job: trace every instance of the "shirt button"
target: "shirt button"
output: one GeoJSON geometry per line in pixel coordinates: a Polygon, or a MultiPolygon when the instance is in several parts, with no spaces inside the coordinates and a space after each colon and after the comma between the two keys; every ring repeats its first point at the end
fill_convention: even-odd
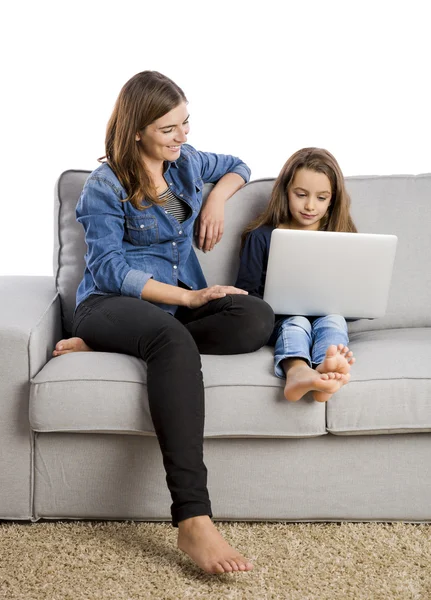
{"type": "Polygon", "coordinates": [[[179,230],[178,234],[179,233],[180,236],[183,232],[182,231],[182,230],[179,230]]]}
{"type": "Polygon", "coordinates": [[[183,194],[180,194],[180,197],[183,197],[183,194]]]}
{"type": "Polygon", "coordinates": [[[177,265],[173,265],[173,268],[176,269],[178,268],[177,265]]]}
{"type": "Polygon", "coordinates": [[[141,224],[140,227],[142,230],[144,228],[144,224],[141,224]]]}
{"type": "Polygon", "coordinates": [[[176,246],[176,242],[172,242],[172,246],[176,246]]]}
{"type": "Polygon", "coordinates": [[[170,186],[174,185],[172,184],[174,183],[170,182],[170,186]]]}

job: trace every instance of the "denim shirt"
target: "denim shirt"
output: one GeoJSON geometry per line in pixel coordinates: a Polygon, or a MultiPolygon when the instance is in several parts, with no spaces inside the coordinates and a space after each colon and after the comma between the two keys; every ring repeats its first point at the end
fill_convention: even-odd
{"type": "MultiPolygon", "coordinates": [[[[115,294],[141,298],[142,289],[149,279],[177,286],[179,281],[191,289],[200,289],[208,286],[192,245],[194,224],[202,205],[203,183],[214,183],[227,173],[238,173],[247,183],[250,177],[250,168],[237,157],[197,151],[185,143],[181,148],[181,155],[176,161],[165,163],[164,177],[172,192],[190,206],[189,217],[182,223],[165,211],[164,207],[150,203],[143,203],[149,208],[137,210],[129,201],[124,203],[127,193],[108,164],[104,163],[91,173],[86,182],[76,208],[77,220],[84,226],[87,249],[85,257],[86,265],[84,276],[77,290],[76,302],[77,306],[91,294],[115,294]]],[[[178,306],[162,304],[156,304],[173,315],[178,306]]]]}

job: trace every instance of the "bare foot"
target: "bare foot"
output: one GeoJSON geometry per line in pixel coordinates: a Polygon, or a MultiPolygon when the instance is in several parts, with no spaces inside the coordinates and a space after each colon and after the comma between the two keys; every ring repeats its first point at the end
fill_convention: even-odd
{"type": "Polygon", "coordinates": [[[87,352],[93,350],[80,338],[76,337],[72,337],[72,338],[60,340],[56,345],[53,354],[54,357],[69,353],[76,352],[87,352]]]}
{"type": "MultiPolygon", "coordinates": [[[[348,347],[342,344],[337,345],[339,346],[331,345],[327,348],[325,358],[321,364],[316,367],[316,370],[321,373],[330,372],[334,372],[343,374],[345,379],[342,384],[343,385],[349,382],[351,365],[355,362],[352,351],[350,351],[348,347]]],[[[312,393],[315,400],[321,402],[327,402],[333,394],[325,392],[316,391],[312,393]]]]}
{"type": "Polygon", "coordinates": [[[316,367],[316,370],[321,373],[334,372],[345,374],[350,373],[351,365],[356,361],[348,347],[342,344],[337,345],[339,346],[331,345],[327,348],[325,358],[321,364],[316,367]]]}
{"type": "MultiPolygon", "coordinates": [[[[313,369],[302,361],[297,361],[286,368],[286,382],[284,390],[284,395],[287,400],[292,401],[297,401],[303,397],[308,391],[325,393],[329,397],[334,393],[339,390],[341,386],[348,381],[347,375],[337,372],[321,373],[313,369]]],[[[318,398],[317,401],[325,401],[318,398]]]]}
{"type": "Polygon", "coordinates": [[[237,571],[248,571],[254,568],[252,564],[229,545],[216,528],[208,516],[198,516],[184,520],[179,523],[178,544],[179,549],[186,553],[198,566],[208,573],[215,574],[219,574],[237,571]]]}
{"type": "MultiPolygon", "coordinates": [[[[318,391],[313,391],[312,395],[313,395],[314,400],[318,401],[319,402],[327,402],[335,392],[339,390],[335,390],[334,392],[330,393],[318,391]]],[[[339,380],[340,384],[339,389],[344,385],[347,384],[350,379],[350,373],[346,373],[348,374],[341,374],[341,379],[339,380]]]]}

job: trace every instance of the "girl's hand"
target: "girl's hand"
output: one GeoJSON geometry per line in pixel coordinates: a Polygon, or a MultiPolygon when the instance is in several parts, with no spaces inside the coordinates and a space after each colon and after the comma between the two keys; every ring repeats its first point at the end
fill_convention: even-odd
{"type": "Polygon", "coordinates": [[[212,300],[224,297],[228,294],[238,294],[247,295],[248,292],[232,286],[215,285],[210,287],[194,291],[193,290],[187,291],[186,300],[186,306],[189,308],[198,308],[212,300]]]}
{"type": "Polygon", "coordinates": [[[225,201],[221,199],[212,198],[209,196],[198,217],[195,231],[197,238],[197,247],[205,252],[213,249],[216,243],[220,241],[222,237],[224,228],[224,211],[225,201]]]}

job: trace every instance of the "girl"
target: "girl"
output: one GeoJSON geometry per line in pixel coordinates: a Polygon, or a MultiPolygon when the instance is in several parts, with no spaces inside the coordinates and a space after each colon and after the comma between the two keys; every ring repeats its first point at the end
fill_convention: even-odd
{"type": "Polygon", "coordinates": [[[150,411],[163,456],[172,503],[171,509],[173,525],[178,527],[178,546],[208,573],[249,571],[253,566],[224,540],[211,521],[211,506],[207,488],[207,473],[203,458],[204,392],[200,354],[234,354],[254,351],[268,342],[274,323],[273,311],[265,302],[231,286],[216,285],[208,287],[192,246],[194,224],[199,215],[199,247],[210,251],[221,238],[225,201],[249,179],[250,169],[237,157],[200,152],[186,144],[190,125],[185,94],[172,80],[157,72],[144,71],[131,78],[122,88],[107,128],[105,145],[106,161],[89,176],[77,206],[77,218],[84,228],[87,247],[85,271],[77,292],[77,305],[73,325],[74,338],[59,341],[54,352],[55,356],[89,349],[130,354],[146,362],[150,411]],[[216,183],[202,209],[202,190],[205,182],[216,183]]]}
{"type": "MultiPolygon", "coordinates": [[[[268,207],[263,213],[247,226],[242,235],[240,268],[235,286],[248,291],[250,295],[263,298],[271,233],[276,228],[352,232],[357,231],[349,213],[350,199],[347,193],[342,172],[335,158],[327,150],[315,148],[305,148],[298,151],[288,159],[276,180],[268,207]]],[[[276,316],[276,323],[270,342],[275,348],[275,374],[281,378],[286,377],[284,392],[285,398],[295,402],[311,391],[315,400],[325,402],[350,379],[350,368],[355,359],[347,347],[348,339],[346,319],[337,314],[318,317],[292,316],[276,316]]],[[[331,265],[319,267],[333,269],[331,265]]]]}

